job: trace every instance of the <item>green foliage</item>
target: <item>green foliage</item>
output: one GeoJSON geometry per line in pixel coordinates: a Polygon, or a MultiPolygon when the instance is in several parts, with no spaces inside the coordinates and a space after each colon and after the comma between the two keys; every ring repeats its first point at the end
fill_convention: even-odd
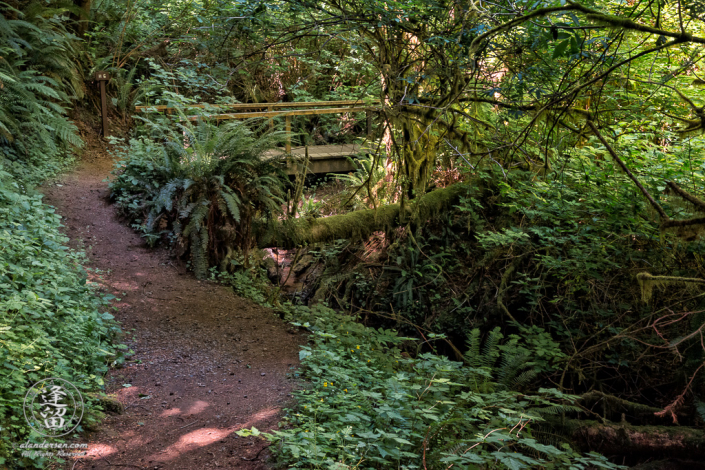
{"type": "MultiPolygon", "coordinates": [[[[554,390],[542,389],[532,395],[519,393],[506,386],[509,377],[519,378],[511,358],[517,356],[505,353],[503,362],[496,366],[500,336],[497,331],[488,337],[480,354],[478,333],[474,333],[468,355],[472,365],[464,365],[433,354],[423,354],[416,358],[401,355],[400,344],[409,340],[390,330],[368,328],[323,306],[314,308],[285,306],[288,318],[297,320],[292,324],[310,329],[314,345],[302,347],[303,376],[311,383],[295,393],[298,401],[296,408],[289,411],[282,430],[262,435],[272,442],[280,465],[290,468],[445,468],[450,464],[488,468],[587,468],[592,465],[608,468],[618,468],[599,455],[581,456],[567,447],[558,448],[538,442],[531,434],[532,425],[543,420],[542,416],[574,410],[569,402],[574,398],[554,390]],[[493,375],[500,377],[499,381],[492,380],[493,375]]],[[[239,435],[261,435],[255,428],[238,432],[239,435]]]]}
{"type": "Polygon", "coordinates": [[[253,256],[248,261],[241,253],[237,253],[230,261],[230,265],[229,269],[234,272],[228,272],[224,270],[219,270],[215,267],[211,268],[211,278],[231,287],[236,295],[247,298],[260,305],[267,307],[278,304],[278,292],[267,278],[267,271],[259,265],[253,256]]]}
{"type": "Polygon", "coordinates": [[[429,304],[440,299],[434,293],[444,280],[441,267],[438,262],[443,263],[443,254],[429,258],[425,257],[416,246],[403,245],[395,248],[391,254],[396,260],[395,265],[386,267],[387,271],[397,273],[392,295],[396,308],[404,312],[407,317],[413,321],[417,321],[429,304]]]}
{"type": "Polygon", "coordinates": [[[386,175],[386,170],[381,162],[381,157],[376,157],[370,153],[366,155],[360,155],[354,158],[348,157],[349,162],[355,167],[355,171],[347,174],[336,174],[333,177],[346,183],[350,186],[353,197],[362,201],[366,205],[362,207],[373,207],[379,205],[386,204],[391,202],[390,198],[392,191],[389,190],[384,183],[384,179],[386,175]]]}
{"type": "MultiPolygon", "coordinates": [[[[28,439],[41,441],[39,436],[32,434],[22,415],[23,400],[27,389],[36,381],[49,377],[60,377],[73,382],[88,400],[87,393],[103,387],[103,377],[109,365],[122,362],[124,353],[111,345],[111,340],[119,330],[111,314],[107,312],[112,296],[97,297],[87,277],[88,273],[80,266],[83,261],[82,254],[66,248],[67,238],[60,233],[60,218],[50,207],[43,204],[40,195],[22,192],[20,183],[0,167],[0,277],[0,396],[0,465],[45,467],[46,462],[42,457],[32,461],[19,455],[16,445],[28,439]]],[[[97,404],[89,401],[84,425],[93,420],[100,409],[97,404]]],[[[84,430],[81,425],[76,432],[84,430]]]]}
{"type": "Polygon", "coordinates": [[[137,65],[130,70],[120,69],[116,70],[115,76],[111,78],[111,83],[114,83],[117,96],[111,99],[112,103],[121,113],[124,121],[132,104],[134,98],[135,92],[133,89],[134,85],[134,78],[137,71],[137,65]]]}
{"type": "Polygon", "coordinates": [[[66,165],[70,160],[67,156],[71,148],[81,146],[82,142],[76,133],[76,128],[65,116],[65,110],[62,105],[72,96],[81,96],[82,85],[75,58],[74,38],[66,31],[61,21],[56,18],[47,19],[37,14],[25,14],[12,10],[20,19],[10,20],[3,17],[0,21],[0,121],[0,161],[8,172],[20,178],[24,182],[35,183],[55,173],[66,165]]]}
{"type": "MultiPolygon", "coordinates": [[[[647,216],[647,203],[612,162],[595,163],[588,150],[578,149],[565,157],[564,170],[540,178],[533,172],[481,171],[470,190],[448,214],[440,214],[420,227],[409,227],[373,253],[366,246],[350,247],[348,254],[324,260],[324,279],[315,298],[327,301],[349,312],[358,310],[377,325],[398,328],[406,334],[445,333],[453,344],[460,345],[475,327],[488,332],[498,326],[532,348],[525,352],[539,374],[534,382],[550,376],[555,383],[585,391],[597,379],[609,393],[625,393],[632,397],[654,393],[661,386],[681,387],[682,370],[692,375],[703,360],[703,350],[694,343],[680,373],[670,366],[674,352],[648,325],[651,313],[674,307],[695,312],[704,309],[700,285],[659,288],[652,304],[644,305],[635,275],[642,270],[658,275],[702,278],[702,241],[686,243],[664,232],[647,216]],[[637,381],[625,383],[622,372],[627,366],[637,381]],[[656,351],[644,348],[643,343],[664,345],[656,351]]],[[[658,175],[677,167],[665,157],[642,166],[640,178],[671,211],[678,207],[672,197],[657,194],[658,175]]],[[[660,329],[666,338],[687,337],[703,325],[692,316],[693,321],[672,322],[660,329]]]]}
{"type": "Polygon", "coordinates": [[[110,188],[120,210],[137,225],[151,243],[155,242],[164,233],[181,246],[190,248],[193,269],[198,277],[204,277],[210,265],[227,261],[237,248],[246,252],[254,245],[252,225],[281,212],[284,175],[277,160],[266,155],[284,136],[279,132],[266,133],[258,136],[258,131],[251,130],[252,122],[233,122],[217,127],[202,120],[195,124],[165,124],[148,121],[149,127],[159,144],[147,137],[135,138],[117,149],[118,161],[110,188]]]}
{"type": "MultiPolygon", "coordinates": [[[[134,80],[136,87],[134,99],[139,105],[158,105],[181,106],[198,102],[218,103],[232,101],[228,96],[227,90],[211,77],[211,73],[223,73],[227,71],[220,67],[216,67],[206,73],[202,70],[206,65],[185,60],[181,62],[179,67],[172,69],[166,67],[149,58],[147,62],[149,67],[146,74],[134,80]]],[[[132,69],[124,82],[126,86],[133,79],[137,66],[132,69]]],[[[122,82],[118,82],[119,87],[122,82]]]]}
{"type": "Polygon", "coordinates": [[[316,195],[314,193],[308,196],[302,194],[301,202],[298,210],[298,214],[302,217],[321,217],[321,210],[324,204],[322,200],[316,200],[316,195]]]}

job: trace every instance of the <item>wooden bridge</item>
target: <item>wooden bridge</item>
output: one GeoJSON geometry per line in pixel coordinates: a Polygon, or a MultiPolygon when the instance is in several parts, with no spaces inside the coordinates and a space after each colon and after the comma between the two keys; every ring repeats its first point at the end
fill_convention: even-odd
{"type": "MultiPolygon", "coordinates": [[[[212,119],[217,121],[235,119],[269,118],[270,126],[274,126],[273,119],[284,117],[287,136],[285,148],[272,150],[267,153],[272,158],[288,158],[287,173],[291,175],[301,172],[297,163],[305,159],[306,147],[291,147],[291,117],[296,116],[331,114],[340,114],[354,112],[366,112],[367,136],[372,135],[372,114],[374,110],[373,103],[378,105],[379,101],[364,102],[357,100],[344,100],[346,101],[267,103],[246,103],[213,105],[205,104],[184,106],[190,108],[202,109],[207,111],[196,116],[188,116],[187,120],[212,119]],[[219,113],[220,110],[229,112],[219,113]]],[[[347,158],[359,153],[360,147],[354,144],[341,144],[337,145],[321,145],[308,147],[309,160],[308,173],[318,174],[353,171],[355,169],[347,158]]],[[[136,106],[138,112],[162,112],[170,114],[177,108],[159,105],[160,106],[136,106]]]]}

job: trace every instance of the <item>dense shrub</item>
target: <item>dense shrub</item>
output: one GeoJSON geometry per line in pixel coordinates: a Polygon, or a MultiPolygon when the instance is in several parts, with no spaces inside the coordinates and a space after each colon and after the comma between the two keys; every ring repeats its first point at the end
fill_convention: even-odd
{"type": "MultiPolygon", "coordinates": [[[[321,279],[315,296],[347,311],[359,309],[379,326],[396,326],[406,334],[417,335],[419,330],[447,334],[453,342],[460,342],[474,328],[490,329],[498,325],[521,334],[518,325],[543,327],[560,345],[569,358],[553,379],[569,389],[580,391],[588,384],[580,379],[588,374],[613,393],[623,393],[636,399],[661,395],[660,387],[681,390],[684,375],[667,367],[676,354],[650,325],[666,307],[698,312],[705,308],[699,286],[674,285],[662,290],[648,303],[644,303],[636,275],[641,272],[688,277],[700,277],[702,241],[683,242],[669,233],[661,233],[656,223],[642,215],[647,211],[645,199],[628,185],[625,177],[587,164],[578,172],[570,168],[553,176],[539,179],[534,172],[482,173],[474,177],[486,181],[461,198],[454,208],[415,230],[405,230],[394,242],[388,243],[365,262],[368,253],[352,244],[342,251],[334,246],[317,247],[315,254],[334,283],[321,279]],[[644,343],[662,346],[652,349],[639,345],[644,343]]],[[[685,337],[701,326],[700,315],[692,315],[692,319],[671,323],[662,332],[665,338],[685,337]]],[[[691,337],[683,365],[688,379],[703,362],[703,352],[691,337]]],[[[656,195],[658,179],[650,172],[642,177],[656,195]]],[[[663,198],[671,211],[673,198],[663,198]]]]}
{"type": "Polygon", "coordinates": [[[157,139],[145,137],[136,138],[118,149],[119,160],[113,173],[115,177],[110,184],[111,193],[119,208],[152,243],[166,235],[184,250],[190,249],[193,269],[198,277],[204,277],[210,265],[219,264],[226,267],[233,258],[235,250],[242,250],[246,253],[253,245],[253,225],[281,212],[284,176],[279,161],[266,154],[283,138],[279,132],[261,134],[250,129],[252,123],[233,122],[219,127],[202,121],[195,125],[153,125],[152,130],[157,139]]]}

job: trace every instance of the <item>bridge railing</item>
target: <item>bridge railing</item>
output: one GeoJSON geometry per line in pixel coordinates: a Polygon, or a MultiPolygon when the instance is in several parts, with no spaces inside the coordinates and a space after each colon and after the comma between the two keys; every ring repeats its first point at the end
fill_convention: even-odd
{"type": "MultiPolygon", "coordinates": [[[[287,134],[286,147],[286,152],[291,153],[291,116],[297,116],[331,114],[340,114],[352,112],[366,112],[366,118],[367,136],[371,135],[372,113],[376,108],[370,105],[378,104],[379,100],[365,102],[358,100],[342,100],[341,101],[311,102],[248,103],[210,105],[206,104],[188,105],[183,108],[191,108],[212,110],[239,110],[266,109],[266,111],[253,111],[233,112],[217,114],[201,114],[197,116],[187,116],[188,120],[195,121],[201,119],[228,120],[233,119],[270,118],[270,126],[273,126],[273,118],[285,117],[285,129],[287,134]],[[313,109],[302,109],[286,110],[286,108],[315,108],[313,109]]],[[[161,105],[154,106],[136,106],[136,112],[163,112],[170,114],[178,108],[161,105]]]]}

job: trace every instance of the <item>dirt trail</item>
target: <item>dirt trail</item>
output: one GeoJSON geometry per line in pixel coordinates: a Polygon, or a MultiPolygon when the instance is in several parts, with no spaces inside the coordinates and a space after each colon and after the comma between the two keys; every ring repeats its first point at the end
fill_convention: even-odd
{"type": "Polygon", "coordinates": [[[88,267],[100,271],[91,278],[119,299],[117,317],[122,323],[126,336],[123,341],[136,352],[124,368],[113,370],[106,377],[108,393],[114,393],[126,409],[122,415],[109,415],[99,430],[88,436],[89,456],[76,462],[74,470],[115,468],[184,469],[219,468],[254,469],[266,468],[264,444],[260,439],[238,438],[232,431],[255,425],[260,430],[275,427],[280,418],[280,410],[289,401],[293,380],[287,376],[297,364],[299,336],[269,310],[234,295],[230,289],[210,282],[198,281],[163,250],[150,250],[131,229],[117,220],[113,208],[107,201],[107,183],[103,181],[108,175],[113,163],[100,142],[89,143],[82,162],[75,171],[44,187],[45,201],[55,206],[64,219],[65,231],[75,245],[85,249],[89,259],[88,267]]]}

